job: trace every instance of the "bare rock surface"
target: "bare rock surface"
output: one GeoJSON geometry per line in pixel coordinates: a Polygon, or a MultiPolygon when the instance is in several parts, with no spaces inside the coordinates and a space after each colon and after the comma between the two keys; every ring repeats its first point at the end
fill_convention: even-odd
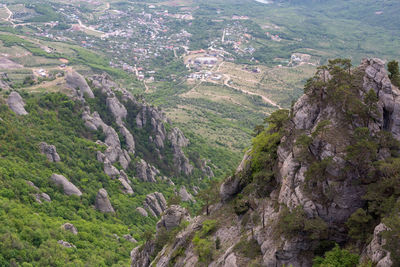
{"type": "Polygon", "coordinates": [[[26,115],[29,113],[24,109],[25,103],[19,93],[18,93],[14,91],[9,94],[7,101],[9,107],[15,114],[20,115],[26,115]]]}
{"type": "Polygon", "coordinates": [[[51,177],[51,181],[55,183],[56,185],[64,187],[63,188],[63,190],[66,195],[74,195],[81,196],[82,194],[80,190],[65,177],[63,175],[53,174],[51,177]]]}
{"type": "Polygon", "coordinates": [[[148,217],[148,214],[146,210],[141,207],[137,207],[139,208],[136,208],[136,212],[137,210],[142,216],[147,217],[148,217]]]}
{"type": "Polygon", "coordinates": [[[66,80],[67,85],[70,89],[79,90],[79,97],[82,98],[86,95],[90,98],[94,98],[95,97],[92,91],[86,81],[84,77],[75,71],[69,71],[66,75],[65,81],[66,80]]]}
{"type": "Polygon", "coordinates": [[[134,138],[130,131],[124,126],[122,125],[120,128],[120,133],[121,133],[123,137],[124,135],[126,146],[127,144],[128,152],[134,154],[135,152],[135,143],[134,138]]]}
{"type": "Polygon", "coordinates": [[[123,192],[127,194],[132,195],[134,192],[130,184],[130,181],[126,173],[122,170],[121,169],[120,175],[118,179],[121,183],[124,189],[123,188],[123,192]]]}
{"type": "Polygon", "coordinates": [[[152,165],[147,163],[147,162],[142,159],[138,161],[136,165],[136,175],[141,181],[148,182],[156,182],[156,177],[160,172],[159,170],[152,165]]]}
{"type": "Polygon", "coordinates": [[[152,216],[157,217],[161,216],[161,215],[165,209],[166,209],[167,205],[166,201],[162,193],[156,192],[147,195],[145,200],[143,204],[145,209],[149,211],[152,216]]]}
{"type": "Polygon", "coordinates": [[[178,205],[171,205],[171,206],[167,208],[162,216],[160,221],[157,224],[157,230],[158,230],[163,227],[164,228],[168,231],[178,226],[179,226],[182,221],[188,221],[190,220],[190,216],[188,211],[184,208],[178,205]]]}
{"type": "MultiPolygon", "coordinates": [[[[246,200],[249,207],[245,216],[227,212],[228,218],[219,218],[223,223],[215,233],[207,237],[214,240],[219,237],[225,253],[212,261],[208,266],[240,266],[243,257],[230,251],[242,238],[254,238],[261,250],[262,266],[282,266],[305,267],[312,266],[312,252],[315,242],[306,234],[307,230],[295,233],[289,237],[283,234],[277,236],[277,226],[286,210],[293,211],[296,207],[301,207],[307,220],[317,219],[329,229],[329,240],[339,243],[348,243],[348,234],[345,224],[349,217],[358,209],[366,206],[363,198],[366,186],[363,181],[365,177],[364,170],[349,168],[351,162],[347,156],[347,148],[352,143],[356,128],[368,126],[371,136],[384,130],[390,132],[400,142],[400,90],[392,85],[386,71],[384,62],[378,59],[366,59],[358,68],[349,71],[354,72],[354,88],[358,90],[357,100],[363,101],[366,94],[372,89],[378,97],[377,111],[367,123],[355,114],[349,118],[347,110],[330,99],[323,82],[318,92],[309,92],[301,97],[294,105],[285,127],[285,132],[279,143],[273,164],[274,179],[268,182],[272,187],[265,190],[266,197],[246,200]],[[313,162],[329,160],[329,164],[324,169],[323,180],[315,179],[312,191],[305,188],[307,171],[313,162]],[[305,151],[312,158],[312,162],[305,159],[297,142],[299,137],[304,135],[312,138],[305,151]],[[256,226],[249,219],[256,215],[267,219],[264,228],[259,222],[256,226]],[[317,130],[323,121],[330,121],[323,134],[317,130]]],[[[184,266],[188,261],[195,265],[198,261],[194,247],[186,239],[193,239],[193,234],[207,217],[199,216],[191,220],[190,225],[177,234],[174,240],[166,246],[155,256],[150,254],[155,259],[150,263],[145,254],[133,256],[131,261],[138,260],[157,266],[168,266],[173,258],[175,266],[184,266]],[[179,249],[183,250],[178,258],[173,257],[179,249]]],[[[225,202],[240,193],[247,184],[246,178],[251,166],[251,150],[244,157],[235,174],[225,181],[220,188],[220,195],[224,202],[217,204],[211,209],[211,213],[224,212],[231,208],[232,203],[225,202]]],[[[375,229],[373,238],[364,251],[364,257],[371,260],[378,266],[392,266],[391,254],[383,248],[386,242],[381,235],[388,228],[383,224],[379,224],[375,229]]],[[[189,145],[179,131],[174,129],[167,135],[174,151],[174,162],[177,169],[185,173],[183,166],[182,147],[189,145]]],[[[176,225],[178,216],[173,212],[170,218],[166,210],[157,228],[165,227],[167,217],[172,225],[176,225]]],[[[390,158],[390,152],[376,152],[380,159],[390,158]]],[[[331,79],[335,76],[323,74],[324,79],[331,79]]],[[[251,199],[255,193],[248,193],[251,199]]]]}
{"type": "Polygon", "coordinates": [[[104,213],[108,213],[109,212],[113,213],[115,212],[112,206],[110,200],[109,202],[108,194],[106,190],[102,188],[98,192],[95,201],[95,205],[96,209],[104,213]]]}
{"type": "Polygon", "coordinates": [[[187,146],[189,144],[189,140],[184,136],[181,130],[177,128],[173,128],[169,134],[168,135],[168,139],[171,143],[171,144],[173,151],[173,157],[174,165],[178,172],[182,172],[186,175],[190,175],[191,174],[193,170],[193,166],[190,164],[188,159],[185,155],[182,149],[182,148],[187,146]]]}
{"type": "Polygon", "coordinates": [[[179,191],[179,195],[182,201],[186,202],[191,201],[191,202],[195,202],[194,198],[193,197],[187,190],[185,186],[182,186],[179,191]]]}
{"type": "Polygon", "coordinates": [[[389,230],[389,228],[385,224],[381,223],[375,227],[373,236],[372,240],[367,247],[361,256],[361,260],[367,261],[370,260],[378,267],[388,267],[393,266],[390,256],[390,252],[389,252],[382,247],[386,244],[386,240],[382,236],[382,232],[389,230]]]}
{"type": "Polygon", "coordinates": [[[108,108],[115,118],[118,125],[122,125],[123,124],[123,120],[125,119],[127,115],[127,111],[124,105],[120,103],[120,102],[116,96],[115,95],[108,97],[106,100],[106,104],[108,108]]]}
{"type": "Polygon", "coordinates": [[[78,232],[75,226],[71,223],[66,223],[62,225],[61,228],[72,233],[72,234],[77,235],[78,233],[78,232]]]}
{"type": "Polygon", "coordinates": [[[39,145],[40,151],[42,154],[46,155],[47,159],[51,162],[58,162],[61,160],[59,155],[56,150],[56,147],[53,145],[48,145],[47,143],[43,142],[42,141],[39,145]]]}

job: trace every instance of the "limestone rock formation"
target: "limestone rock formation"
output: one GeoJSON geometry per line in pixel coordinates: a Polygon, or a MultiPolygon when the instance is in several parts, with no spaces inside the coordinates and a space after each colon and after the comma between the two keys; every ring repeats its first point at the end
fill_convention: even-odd
{"type": "Polygon", "coordinates": [[[194,198],[193,197],[187,190],[185,186],[182,186],[179,191],[179,195],[182,201],[186,202],[191,201],[191,202],[195,202],[194,198]]]}
{"type": "Polygon", "coordinates": [[[156,192],[147,195],[145,200],[143,204],[144,208],[148,210],[152,216],[157,217],[161,216],[161,215],[166,208],[167,207],[167,203],[162,193],[156,192]]]}
{"type": "Polygon", "coordinates": [[[182,172],[186,175],[190,175],[193,170],[193,167],[189,162],[188,158],[185,155],[182,149],[182,148],[187,146],[189,144],[189,140],[184,136],[180,129],[174,127],[168,135],[168,139],[171,143],[171,144],[173,151],[173,157],[174,165],[178,172],[182,172]]]}
{"type": "Polygon", "coordinates": [[[135,152],[135,143],[133,135],[130,132],[126,127],[122,125],[120,128],[120,133],[121,133],[123,137],[124,135],[126,146],[127,144],[128,152],[134,154],[135,152]]]}
{"type": "Polygon", "coordinates": [[[382,232],[383,232],[389,229],[385,224],[381,223],[375,227],[372,241],[369,244],[364,252],[362,256],[362,260],[367,261],[367,260],[371,260],[377,267],[384,267],[393,266],[393,264],[390,257],[390,252],[386,251],[383,247],[386,243],[386,241],[382,236],[382,232]]]}
{"type": "Polygon", "coordinates": [[[82,194],[80,190],[65,177],[63,175],[53,174],[51,177],[51,181],[55,183],[56,185],[64,187],[63,188],[63,190],[66,195],[74,195],[81,196],[82,194]]]}
{"type": "Polygon", "coordinates": [[[115,212],[112,206],[110,200],[109,202],[108,194],[106,190],[102,188],[98,192],[95,201],[95,205],[96,209],[104,213],[108,213],[109,212],[113,213],[115,212]]]}
{"type": "MultiPolygon", "coordinates": [[[[105,158],[103,162],[104,164],[104,173],[110,177],[112,179],[113,179],[117,178],[120,174],[120,173],[117,168],[112,165],[112,163],[107,159],[109,158],[105,158]]],[[[98,152],[99,157],[105,157],[103,156],[105,155],[100,152],[98,152]]]]}
{"type": "Polygon", "coordinates": [[[137,210],[142,216],[147,217],[148,217],[148,214],[146,210],[141,207],[137,207],[139,208],[136,208],[136,212],[137,210]]]}
{"type": "Polygon", "coordinates": [[[147,242],[141,248],[140,246],[136,247],[132,250],[130,255],[131,257],[131,267],[148,267],[150,264],[150,259],[152,254],[155,249],[155,244],[152,242],[147,242]]]}
{"type": "Polygon", "coordinates": [[[65,80],[66,78],[66,83],[67,85],[70,89],[79,90],[79,96],[82,100],[85,95],[86,95],[90,98],[94,98],[95,97],[92,91],[86,81],[84,77],[75,71],[69,71],[66,75],[65,80]]]}
{"type": "Polygon", "coordinates": [[[73,224],[69,223],[66,223],[61,226],[62,229],[70,232],[75,235],[79,234],[78,233],[77,229],[76,228],[73,224]]]}
{"type": "Polygon", "coordinates": [[[121,169],[120,175],[118,179],[121,183],[124,188],[123,191],[125,193],[131,195],[134,193],[132,188],[130,184],[130,180],[128,178],[127,174],[122,170],[121,169]]]}
{"type": "Polygon", "coordinates": [[[120,102],[116,96],[114,95],[107,98],[106,101],[107,108],[108,108],[115,118],[118,125],[122,125],[123,123],[122,119],[123,120],[125,119],[127,115],[127,111],[124,105],[120,103],[120,102]]]}
{"type": "MultiPolygon", "coordinates": [[[[282,128],[272,122],[266,133],[270,136],[276,135],[275,146],[264,155],[255,144],[252,151],[247,152],[236,172],[221,185],[220,192],[222,202],[215,205],[211,210],[211,215],[224,212],[223,224],[214,233],[207,237],[210,240],[220,239],[223,252],[213,259],[209,266],[240,266],[244,259],[231,249],[242,240],[252,240],[260,249],[260,266],[282,266],[305,267],[312,266],[313,252],[323,239],[342,244],[349,242],[349,235],[346,223],[355,211],[366,206],[365,194],[367,185],[372,183],[364,177],[369,177],[368,166],[359,169],[360,158],[353,159],[348,155],[358,141],[357,130],[368,131],[365,138],[377,138],[381,134],[389,132],[400,142],[400,90],[391,84],[382,61],[378,59],[367,59],[357,69],[344,68],[336,73],[338,66],[334,66],[330,75],[315,76],[306,89],[306,93],[295,103],[290,112],[281,111],[275,116],[282,116],[282,128]],[[374,108],[374,112],[368,113],[368,119],[363,118],[366,113],[359,112],[362,107],[367,106],[366,95],[375,93],[377,98],[374,108]],[[293,230],[288,225],[284,226],[284,232],[280,232],[283,219],[287,219],[288,214],[296,217],[289,220],[303,220],[304,227],[293,230]],[[269,167],[262,167],[257,173],[257,158],[269,167]],[[351,92],[354,103],[349,102],[345,93],[351,92]],[[343,93],[343,101],[338,101],[338,92],[343,93]],[[256,175],[263,175],[261,184],[256,175]],[[226,211],[234,205],[234,212],[226,211]],[[312,224],[312,232],[308,228],[308,223],[312,224]],[[258,223],[254,223],[253,217],[258,218],[258,223]]],[[[189,226],[181,232],[156,255],[152,255],[150,241],[138,252],[132,253],[132,264],[137,261],[158,266],[167,266],[173,261],[176,266],[195,265],[198,261],[196,250],[191,242],[194,233],[200,229],[205,216],[200,216],[191,220],[189,226]],[[174,257],[179,250],[180,256],[174,257]]],[[[390,253],[383,248],[385,241],[380,234],[388,228],[383,224],[379,224],[375,229],[372,241],[366,246],[363,257],[371,260],[378,266],[393,266],[390,253]]],[[[396,151],[381,151],[379,147],[372,151],[372,159],[367,163],[377,162],[375,158],[382,160],[395,155],[396,151]]],[[[167,137],[176,148],[188,145],[175,129],[167,137]]],[[[159,229],[165,222],[165,214],[159,224],[159,229]]],[[[361,153],[363,158],[369,156],[365,153],[361,153]]]]}
{"type": "Polygon", "coordinates": [[[59,155],[56,150],[56,147],[53,145],[48,145],[47,143],[43,142],[42,141],[39,145],[40,151],[42,154],[46,155],[47,159],[51,162],[58,162],[61,160],[59,155]]]}
{"type": "Polygon", "coordinates": [[[103,121],[97,111],[93,112],[93,114],[90,114],[90,110],[85,110],[82,115],[82,119],[84,120],[85,124],[86,127],[91,130],[94,131],[98,130],[101,127],[103,130],[104,131],[107,126],[106,125],[103,121]]]}
{"type": "Polygon", "coordinates": [[[160,220],[157,224],[157,230],[163,227],[168,231],[178,226],[179,226],[182,221],[188,221],[190,220],[190,216],[188,211],[184,208],[178,205],[171,205],[170,207],[166,209],[160,220]]]}
{"type": "Polygon", "coordinates": [[[147,182],[156,182],[156,177],[160,172],[159,170],[142,159],[136,163],[136,174],[138,178],[142,181],[147,182]]]}
{"type": "Polygon", "coordinates": [[[29,113],[24,109],[25,104],[21,96],[16,92],[14,91],[9,94],[7,101],[9,107],[12,111],[18,115],[26,115],[29,113]]]}
{"type": "Polygon", "coordinates": [[[229,199],[233,196],[237,194],[242,188],[238,174],[248,171],[250,166],[249,164],[251,160],[251,150],[248,150],[245,154],[241,162],[236,170],[235,174],[224,181],[220,188],[220,195],[222,200],[225,201],[229,199]]]}

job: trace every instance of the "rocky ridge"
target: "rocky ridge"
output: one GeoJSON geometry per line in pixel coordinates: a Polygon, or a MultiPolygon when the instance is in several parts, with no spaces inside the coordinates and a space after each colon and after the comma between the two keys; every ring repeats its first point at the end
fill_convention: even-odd
{"type": "MultiPolygon", "coordinates": [[[[353,213],[365,205],[364,195],[367,187],[363,182],[364,175],[363,170],[352,166],[347,147],[356,142],[351,138],[358,133],[356,128],[367,127],[370,136],[379,136],[383,131],[390,132],[394,138],[400,141],[400,90],[391,84],[386,71],[384,62],[378,59],[367,59],[358,67],[353,70],[351,84],[355,99],[367,104],[367,98],[374,94],[375,100],[367,121],[358,110],[352,111],[349,124],[349,106],[329,100],[331,92],[330,85],[339,82],[333,72],[338,70],[335,65],[332,69],[332,73],[324,73],[314,78],[317,85],[311,93],[307,93],[300,98],[293,107],[282,131],[282,137],[278,142],[276,154],[272,166],[274,176],[262,193],[264,197],[255,196],[256,190],[252,191],[248,200],[242,200],[241,192],[249,183],[247,179],[252,174],[253,150],[248,151],[233,176],[229,177],[221,186],[220,191],[221,203],[215,205],[211,210],[211,217],[224,222],[210,238],[215,241],[219,237],[222,249],[208,262],[208,266],[239,266],[248,262],[245,255],[238,255],[235,246],[244,240],[255,241],[260,250],[260,265],[265,266],[274,266],[291,265],[295,267],[312,267],[313,251],[318,245],[318,238],[326,238],[333,242],[344,243],[349,241],[346,222],[353,213]],[[291,233],[280,232],[283,217],[295,212],[297,218],[302,217],[324,229],[313,232],[317,237],[309,238],[312,230],[299,229],[291,233]],[[313,176],[310,169],[316,166],[325,166],[322,170],[324,179],[309,183],[313,176]],[[230,214],[225,210],[234,204],[236,214],[230,214]],[[318,237],[322,232],[317,231],[329,231],[329,237],[318,237]],[[301,139],[306,141],[306,147],[302,146],[301,139]],[[248,218],[259,218],[257,223],[248,218]],[[313,185],[313,191],[308,189],[313,185]]],[[[208,218],[202,215],[191,221],[189,226],[178,234],[173,242],[167,245],[156,255],[152,255],[154,248],[148,242],[144,246],[142,252],[132,251],[132,266],[168,266],[173,259],[175,266],[192,266],[200,260],[191,240],[193,234],[201,228],[201,223],[208,218]],[[184,249],[177,259],[172,256],[177,249],[184,249]],[[156,258],[152,263],[149,259],[149,255],[156,258]],[[137,265],[138,261],[144,265],[137,265]]],[[[389,252],[383,248],[385,242],[380,233],[388,229],[383,223],[375,227],[372,241],[365,246],[362,260],[370,260],[378,266],[392,266],[389,252]]],[[[388,148],[383,147],[375,153],[382,161],[392,155],[388,148]]]]}

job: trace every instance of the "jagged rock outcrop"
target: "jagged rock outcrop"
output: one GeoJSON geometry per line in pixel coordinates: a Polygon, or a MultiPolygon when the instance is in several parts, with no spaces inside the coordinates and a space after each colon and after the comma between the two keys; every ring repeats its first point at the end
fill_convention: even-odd
{"type": "Polygon", "coordinates": [[[134,154],[135,152],[135,143],[133,135],[130,132],[126,127],[122,125],[120,128],[120,133],[121,133],[123,137],[124,135],[126,146],[127,144],[128,152],[134,154]]]}
{"type": "Polygon", "coordinates": [[[70,232],[75,235],[79,234],[78,233],[78,231],[74,225],[70,223],[66,223],[61,226],[62,229],[70,232]]]}
{"type": "Polygon", "coordinates": [[[153,242],[147,242],[141,247],[139,246],[134,248],[131,252],[130,257],[131,255],[131,267],[148,267],[150,264],[150,259],[155,249],[155,243],[153,242]]]}
{"type": "Polygon", "coordinates": [[[241,188],[242,190],[242,186],[240,183],[240,176],[239,174],[243,172],[244,173],[248,171],[250,167],[251,155],[251,150],[248,150],[245,154],[241,162],[237,168],[235,174],[236,175],[231,176],[223,182],[220,188],[220,195],[222,200],[225,201],[229,199],[233,196],[240,192],[241,188]]]}
{"type": "Polygon", "coordinates": [[[67,87],[74,90],[79,90],[78,94],[81,99],[86,95],[90,98],[94,98],[95,97],[92,91],[86,81],[84,77],[75,71],[68,71],[65,78],[67,87]]]}
{"type": "MultiPolygon", "coordinates": [[[[394,138],[400,141],[400,90],[391,84],[382,61],[377,59],[367,59],[357,69],[344,68],[338,72],[339,66],[333,66],[331,75],[324,73],[322,78],[314,77],[316,82],[306,89],[306,93],[295,103],[290,112],[283,111],[276,116],[282,116],[284,126],[280,128],[272,122],[266,131],[269,137],[277,133],[276,145],[265,154],[257,150],[257,145],[253,146],[253,151],[248,151],[234,175],[226,180],[219,189],[223,202],[215,205],[211,209],[211,215],[226,212],[218,217],[224,223],[207,239],[214,240],[218,237],[221,242],[223,252],[219,253],[208,266],[233,266],[243,264],[243,255],[234,254],[232,248],[242,240],[253,240],[261,250],[260,261],[261,266],[280,266],[307,267],[312,266],[313,252],[323,239],[342,244],[350,241],[346,222],[355,211],[366,206],[365,192],[371,181],[366,181],[368,166],[360,169],[360,158],[356,162],[349,156],[351,148],[358,144],[357,132],[369,130],[364,138],[376,138],[382,131],[391,132],[394,138]],[[368,93],[373,95],[374,91],[378,101],[372,103],[374,112],[363,113],[357,105],[369,106],[365,99],[368,93]],[[293,230],[287,225],[281,225],[289,215],[297,217],[289,219],[304,224],[303,230],[293,230]],[[345,96],[343,101],[338,101],[342,83],[350,85],[351,96],[345,96]],[[260,156],[268,167],[263,167],[259,173],[254,173],[260,156]],[[266,176],[260,185],[256,174],[266,176]],[[229,214],[230,205],[234,205],[235,213],[229,214]],[[312,230],[306,229],[308,223],[317,225],[311,226],[312,230]],[[258,223],[254,223],[254,217],[259,218],[258,223]],[[230,198],[235,201],[226,203],[230,198]],[[260,192],[264,197],[257,196],[260,192]],[[351,101],[345,98],[352,97],[351,101]]],[[[182,236],[193,236],[196,226],[199,228],[206,218],[200,216],[191,222],[187,229],[181,231],[171,243],[166,245],[155,257],[151,264],[158,266],[168,266],[175,252],[181,248],[180,256],[173,259],[175,266],[183,266],[189,262],[194,266],[198,260],[191,240],[184,240],[182,236]]],[[[390,252],[383,250],[385,242],[379,233],[388,229],[381,223],[375,229],[373,238],[364,251],[365,258],[370,259],[379,266],[391,266],[390,252]]],[[[373,153],[369,166],[378,158],[382,160],[394,155],[387,151],[383,154],[378,147],[373,153]]],[[[173,143],[179,144],[178,137],[168,138],[173,143]]]]}
{"type": "Polygon", "coordinates": [[[179,226],[182,221],[188,221],[190,220],[190,216],[188,211],[184,208],[178,205],[171,205],[171,206],[167,208],[162,216],[160,221],[157,224],[157,230],[158,230],[163,227],[164,228],[168,231],[178,226],[179,226]]]}
{"type": "Polygon", "coordinates": [[[82,194],[80,190],[65,177],[63,175],[53,174],[50,179],[51,179],[52,183],[53,181],[56,185],[64,187],[63,188],[63,190],[66,195],[74,195],[81,196],[82,194]]]}
{"type": "Polygon", "coordinates": [[[145,200],[143,204],[144,208],[148,210],[152,216],[157,217],[161,216],[161,215],[166,208],[167,207],[167,203],[162,193],[156,192],[147,195],[145,200]]]}
{"type": "Polygon", "coordinates": [[[120,103],[120,102],[116,96],[115,95],[111,95],[113,96],[107,97],[106,102],[107,107],[113,115],[115,117],[117,125],[121,125],[123,124],[123,120],[125,119],[127,115],[127,111],[124,105],[120,103]]]}
{"type": "Polygon", "coordinates": [[[40,151],[42,154],[46,155],[47,159],[51,162],[58,162],[61,160],[59,155],[56,150],[56,147],[53,145],[48,145],[47,143],[43,142],[42,141],[39,145],[40,151]]]}
{"type": "Polygon", "coordinates": [[[136,175],[141,181],[148,182],[156,182],[156,177],[160,172],[158,169],[153,166],[142,159],[140,159],[136,164],[136,175]]]}
{"type": "Polygon", "coordinates": [[[136,210],[137,211],[143,216],[146,217],[148,217],[148,214],[146,210],[141,207],[137,207],[136,210]]]}
{"type": "Polygon", "coordinates": [[[185,155],[182,149],[182,148],[187,146],[189,144],[189,140],[184,136],[180,129],[174,127],[168,135],[168,139],[171,143],[173,151],[173,157],[174,165],[177,170],[177,172],[182,172],[186,175],[188,175],[192,173],[193,167],[189,162],[188,158],[185,155]]]}
{"type": "Polygon", "coordinates": [[[369,89],[373,89],[376,92],[379,99],[378,106],[380,116],[376,118],[377,123],[369,126],[371,130],[381,129],[390,131],[397,140],[400,140],[400,89],[392,85],[385,68],[385,63],[379,59],[367,59],[362,62],[361,68],[365,69],[365,74],[363,78],[363,87],[366,93],[369,89]]]}
{"type": "Polygon", "coordinates": [[[26,115],[29,113],[24,109],[25,103],[19,93],[18,93],[14,91],[13,92],[12,91],[8,97],[7,102],[7,103],[9,107],[12,111],[18,115],[26,115]]]}
{"type": "Polygon", "coordinates": [[[179,195],[182,201],[186,202],[191,201],[191,202],[195,202],[194,198],[193,197],[187,190],[185,186],[182,186],[179,191],[179,195]]]}
{"type": "Polygon", "coordinates": [[[134,193],[132,188],[130,184],[131,183],[126,173],[122,170],[121,169],[120,175],[118,179],[121,183],[124,189],[123,190],[124,193],[131,195],[134,193]]]}
{"type": "Polygon", "coordinates": [[[98,192],[95,201],[95,205],[96,209],[104,213],[108,213],[109,212],[113,213],[115,212],[112,206],[110,200],[109,202],[108,194],[106,190],[102,188],[98,192]]]}
{"type": "Polygon", "coordinates": [[[104,73],[100,75],[94,75],[89,78],[95,88],[101,89],[102,93],[107,95],[109,96],[113,95],[113,91],[118,92],[122,95],[121,96],[123,102],[127,102],[129,100],[137,104],[137,102],[130,92],[123,88],[120,88],[117,83],[115,83],[107,73],[104,73]]]}
{"type": "Polygon", "coordinates": [[[88,109],[82,113],[82,119],[84,120],[85,124],[86,127],[91,130],[94,131],[98,130],[100,127],[104,130],[103,131],[105,130],[107,126],[106,125],[101,118],[97,111],[93,112],[93,114],[90,114],[90,110],[88,109]]]}
{"type": "Polygon", "coordinates": [[[100,152],[98,152],[98,160],[99,158],[102,159],[98,161],[103,161],[104,167],[104,173],[110,177],[112,179],[114,179],[121,175],[118,169],[112,165],[112,163],[107,159],[109,158],[105,158],[104,154],[103,154],[100,152]]]}
{"type": "Polygon", "coordinates": [[[373,236],[372,240],[367,247],[361,257],[361,261],[366,261],[371,260],[374,266],[381,267],[388,267],[393,266],[390,256],[390,252],[389,252],[382,247],[386,244],[386,240],[382,236],[382,232],[389,230],[389,228],[385,224],[381,223],[375,227],[373,236]]]}

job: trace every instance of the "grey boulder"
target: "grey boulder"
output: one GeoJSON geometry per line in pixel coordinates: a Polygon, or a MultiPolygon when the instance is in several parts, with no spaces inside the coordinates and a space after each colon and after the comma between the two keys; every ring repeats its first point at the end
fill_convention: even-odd
{"type": "Polygon", "coordinates": [[[73,224],[69,223],[66,223],[61,226],[62,229],[70,232],[75,235],[79,234],[78,233],[77,229],[76,228],[73,224]]]}
{"type": "Polygon", "coordinates": [[[82,99],[86,94],[89,98],[93,98],[95,97],[92,91],[86,81],[84,77],[75,71],[72,71],[68,72],[65,79],[66,79],[66,83],[68,87],[75,90],[79,90],[79,95],[82,99]]]}
{"type": "Polygon", "coordinates": [[[24,109],[25,104],[21,96],[17,92],[13,91],[14,92],[11,92],[7,100],[8,105],[11,110],[18,115],[26,115],[29,113],[24,109]]]}
{"type": "Polygon", "coordinates": [[[146,208],[150,213],[152,215],[155,217],[160,217],[163,212],[166,209],[167,205],[166,201],[162,193],[156,192],[147,195],[145,200],[144,203],[144,208],[146,208]]]}
{"type": "Polygon", "coordinates": [[[55,183],[56,185],[64,187],[63,188],[63,190],[66,195],[75,195],[80,196],[82,195],[81,191],[65,177],[63,175],[53,174],[51,177],[51,181],[55,183]]]}
{"type": "Polygon", "coordinates": [[[99,190],[96,197],[95,204],[96,209],[104,213],[108,213],[109,212],[113,213],[115,212],[108,198],[108,194],[106,190],[102,188],[102,189],[99,190]]]}
{"type": "Polygon", "coordinates": [[[47,143],[43,142],[42,141],[39,145],[40,151],[42,154],[46,155],[47,159],[51,162],[58,162],[61,160],[59,155],[56,150],[56,147],[53,145],[48,145],[47,143]]]}

